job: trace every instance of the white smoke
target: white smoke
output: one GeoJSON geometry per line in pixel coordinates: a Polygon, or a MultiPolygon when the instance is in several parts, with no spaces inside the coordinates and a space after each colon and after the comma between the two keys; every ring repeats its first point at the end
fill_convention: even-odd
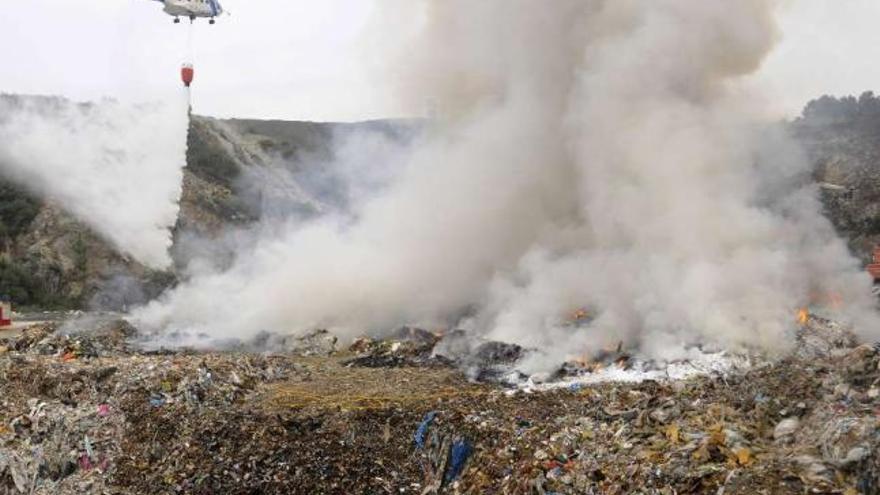
{"type": "Polygon", "coordinates": [[[80,104],[57,98],[27,97],[0,97],[0,174],[59,204],[125,253],[151,268],[167,268],[170,264],[168,249],[171,243],[170,227],[176,223],[185,156],[188,122],[187,103],[182,96],[162,103],[132,105],[111,101],[89,104],[80,104]]]}
{"type": "MultiPolygon", "coordinates": [[[[281,234],[264,239],[227,271],[194,279],[135,315],[144,326],[228,338],[247,338],[261,331],[298,332],[321,326],[349,335],[411,323],[429,325],[465,324],[494,338],[539,348],[551,363],[622,342],[650,357],[671,358],[692,343],[779,350],[790,344],[796,309],[825,293],[836,293],[866,336],[874,331],[869,282],[823,216],[803,155],[780,130],[763,121],[741,79],[757,70],[776,40],[772,1],[590,0],[498,0],[383,1],[378,9],[380,19],[393,12],[424,20],[416,39],[375,37],[372,44],[399,53],[403,61],[387,72],[408,108],[431,106],[441,118],[405,155],[405,165],[382,194],[362,201],[355,221],[333,217],[289,228],[281,234]],[[567,313],[586,307],[596,318],[588,328],[575,330],[563,323],[567,313]]],[[[391,22],[376,27],[381,35],[401,35],[391,22]]]]}

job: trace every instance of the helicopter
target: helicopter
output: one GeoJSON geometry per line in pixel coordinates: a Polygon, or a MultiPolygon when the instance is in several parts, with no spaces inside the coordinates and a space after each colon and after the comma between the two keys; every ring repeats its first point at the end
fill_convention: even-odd
{"type": "Polygon", "coordinates": [[[209,24],[214,24],[216,17],[223,13],[223,9],[218,0],[154,0],[163,3],[164,7],[164,12],[174,17],[174,23],[180,23],[180,17],[188,17],[192,23],[197,18],[209,18],[209,24]]]}

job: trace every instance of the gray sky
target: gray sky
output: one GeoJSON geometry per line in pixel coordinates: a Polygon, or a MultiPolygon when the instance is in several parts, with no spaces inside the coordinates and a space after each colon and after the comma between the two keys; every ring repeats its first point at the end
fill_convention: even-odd
{"type": "MultiPolygon", "coordinates": [[[[381,84],[369,84],[359,37],[370,16],[373,0],[223,0],[224,7],[232,13],[210,27],[203,21],[196,26],[194,51],[197,72],[194,90],[195,110],[204,115],[323,120],[354,120],[382,116],[387,105],[381,84]]],[[[0,69],[1,92],[58,94],[86,101],[106,96],[145,99],[178,89],[179,65],[187,55],[187,26],[174,25],[158,3],[150,0],[24,0],[6,3],[0,16],[0,48],[4,53],[0,69]]],[[[796,114],[807,100],[823,93],[842,94],[880,87],[879,33],[880,3],[875,0],[794,0],[781,17],[784,39],[754,81],[771,92],[770,108],[783,114],[796,114]]]]}
{"type": "Polygon", "coordinates": [[[780,23],[783,39],[765,63],[761,72],[754,80],[771,94],[768,103],[774,110],[788,115],[798,114],[808,100],[826,93],[836,95],[857,94],[870,89],[880,94],[880,29],[880,3],[876,0],[790,0],[790,5],[780,14],[780,23]]]}

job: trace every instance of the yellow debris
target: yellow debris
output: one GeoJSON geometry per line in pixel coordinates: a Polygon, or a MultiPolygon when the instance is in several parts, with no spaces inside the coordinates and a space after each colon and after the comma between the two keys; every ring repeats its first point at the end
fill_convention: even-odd
{"type": "Polygon", "coordinates": [[[680,443],[680,429],[678,425],[672,424],[665,429],[665,435],[668,440],[673,443],[676,444],[680,443]]]}
{"type": "Polygon", "coordinates": [[[744,447],[735,450],[734,453],[735,454],[737,463],[741,466],[747,466],[751,464],[754,460],[750,449],[744,447]]]}

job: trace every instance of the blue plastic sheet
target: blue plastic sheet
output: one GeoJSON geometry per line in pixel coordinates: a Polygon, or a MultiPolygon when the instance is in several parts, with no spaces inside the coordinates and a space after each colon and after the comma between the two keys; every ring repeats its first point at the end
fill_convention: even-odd
{"type": "Polygon", "coordinates": [[[461,474],[468,459],[474,450],[467,440],[459,439],[454,442],[451,451],[451,460],[450,465],[445,475],[445,481],[448,483],[458,478],[461,474]]]}
{"type": "Polygon", "coordinates": [[[423,420],[418,427],[414,435],[414,439],[416,446],[420,449],[424,449],[425,442],[430,424],[433,422],[437,414],[437,411],[431,411],[425,415],[423,420]]]}

